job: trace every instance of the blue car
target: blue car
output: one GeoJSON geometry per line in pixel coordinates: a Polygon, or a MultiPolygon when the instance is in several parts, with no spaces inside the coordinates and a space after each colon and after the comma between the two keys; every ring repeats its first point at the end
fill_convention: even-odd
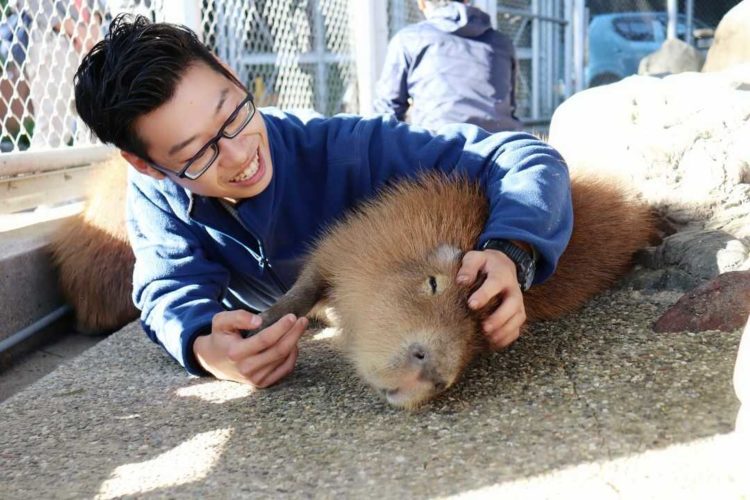
{"type": "MultiPolygon", "coordinates": [[[[641,59],[659,49],[666,38],[667,26],[667,12],[620,12],[594,16],[589,24],[588,33],[588,60],[585,70],[586,87],[590,87],[612,83],[637,72],[641,59]]],[[[693,23],[694,46],[702,51],[706,51],[713,40],[713,30],[706,23],[694,18],[693,23]]],[[[677,37],[683,40],[686,30],[686,16],[680,13],[677,20],[677,37]]]]}

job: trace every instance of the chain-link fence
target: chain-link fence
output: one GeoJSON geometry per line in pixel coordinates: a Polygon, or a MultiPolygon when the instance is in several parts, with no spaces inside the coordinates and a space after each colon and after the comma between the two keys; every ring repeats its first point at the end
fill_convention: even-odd
{"type": "Polygon", "coordinates": [[[1,123],[0,148],[3,152],[31,150],[40,150],[89,145],[93,143],[89,133],[77,118],[73,104],[73,76],[83,56],[105,33],[114,13],[124,11],[143,13],[152,19],[162,18],[162,0],[127,0],[123,1],[91,0],[0,0],[0,111],[1,123]]]}
{"type": "Polygon", "coordinates": [[[73,144],[79,129],[72,106],[72,78],[83,54],[102,36],[109,17],[99,1],[66,2],[25,0],[4,3],[1,23],[2,37],[0,55],[2,101],[2,150],[37,148],[52,148],[73,144]]]}
{"type": "Polygon", "coordinates": [[[418,7],[417,0],[388,0],[387,13],[388,23],[389,39],[393,37],[396,33],[407,25],[416,23],[425,20],[425,17],[418,7]]]}
{"type": "MultiPolygon", "coordinates": [[[[236,71],[242,81],[253,91],[260,106],[272,105],[287,109],[299,108],[314,109],[325,114],[357,111],[356,72],[350,48],[349,0],[202,0],[200,26],[193,26],[213,50],[236,71]]],[[[90,134],[76,116],[73,101],[73,75],[84,53],[102,37],[114,15],[123,11],[142,14],[154,21],[170,21],[165,0],[0,0],[0,86],[1,146],[3,152],[37,151],[92,145],[90,134]]]]}
{"type": "Polygon", "coordinates": [[[301,0],[289,1],[267,0],[203,0],[202,25],[205,40],[212,49],[236,71],[242,81],[251,89],[259,106],[276,106],[286,109],[302,108],[311,109],[329,115],[339,112],[357,112],[356,73],[350,49],[349,0],[301,0]]]}
{"type": "Polygon", "coordinates": [[[498,0],[497,9],[497,28],[513,40],[518,61],[516,88],[517,115],[526,122],[547,121],[564,97],[563,81],[564,40],[564,33],[566,22],[562,2],[550,0],[498,0]]]}

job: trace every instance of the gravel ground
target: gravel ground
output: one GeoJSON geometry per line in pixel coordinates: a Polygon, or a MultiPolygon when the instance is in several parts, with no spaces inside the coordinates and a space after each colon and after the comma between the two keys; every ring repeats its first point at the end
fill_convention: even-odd
{"type": "Polygon", "coordinates": [[[362,384],[336,354],[331,340],[309,337],[303,341],[296,372],[279,386],[255,393],[238,384],[189,377],[132,323],[0,405],[0,498],[178,497],[329,498],[537,497],[594,495],[598,497],[694,497],[706,492],[729,498],[750,496],[740,460],[736,458],[733,428],[738,406],[732,387],[732,372],[741,331],[668,334],[653,334],[649,325],[680,296],[667,293],[647,295],[629,291],[616,291],[601,296],[579,313],[559,321],[533,325],[510,350],[481,357],[445,396],[414,413],[390,408],[362,384]]]}

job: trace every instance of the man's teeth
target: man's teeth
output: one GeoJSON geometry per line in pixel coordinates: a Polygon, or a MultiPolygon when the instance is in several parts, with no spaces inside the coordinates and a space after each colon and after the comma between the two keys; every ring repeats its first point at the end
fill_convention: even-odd
{"type": "Polygon", "coordinates": [[[230,180],[230,182],[240,182],[246,180],[250,178],[257,173],[259,166],[259,160],[257,154],[254,159],[248,167],[230,180]]]}

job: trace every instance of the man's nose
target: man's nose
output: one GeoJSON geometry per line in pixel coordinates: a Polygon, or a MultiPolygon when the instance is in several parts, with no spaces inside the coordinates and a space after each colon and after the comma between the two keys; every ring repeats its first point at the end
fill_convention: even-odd
{"type": "Polygon", "coordinates": [[[219,142],[219,150],[220,156],[219,160],[223,163],[227,165],[235,166],[239,163],[245,163],[248,159],[250,153],[250,149],[247,141],[242,140],[242,135],[232,138],[223,137],[219,142]]]}

